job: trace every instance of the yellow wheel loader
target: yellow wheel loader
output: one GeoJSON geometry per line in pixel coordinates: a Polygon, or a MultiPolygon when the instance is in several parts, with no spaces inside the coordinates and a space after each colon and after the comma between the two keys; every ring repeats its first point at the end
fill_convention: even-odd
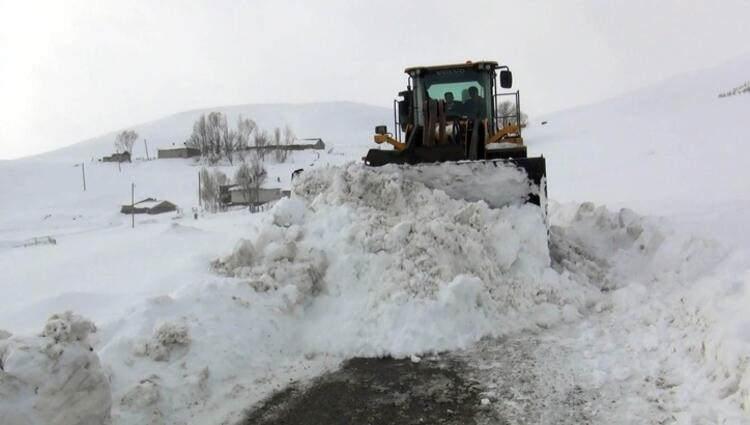
{"type": "Polygon", "coordinates": [[[546,165],[544,157],[529,158],[521,134],[522,127],[519,92],[509,93],[499,93],[497,88],[508,89],[512,87],[512,74],[507,66],[500,66],[494,60],[445,65],[408,67],[405,72],[408,76],[407,89],[400,92],[394,102],[394,133],[390,133],[385,125],[376,126],[374,140],[378,144],[390,144],[394,149],[371,149],[363,159],[368,166],[380,166],[391,164],[416,164],[450,162],[482,162],[489,166],[507,166],[516,167],[525,173],[531,183],[525,201],[542,206],[546,194],[546,165]],[[505,99],[514,104],[514,108],[503,108],[505,99]]]}

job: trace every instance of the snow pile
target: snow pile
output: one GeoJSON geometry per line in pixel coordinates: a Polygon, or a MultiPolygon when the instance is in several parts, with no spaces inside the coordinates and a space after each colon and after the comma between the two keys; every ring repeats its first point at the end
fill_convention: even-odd
{"type": "Polygon", "coordinates": [[[296,201],[282,199],[274,208],[270,224],[264,227],[255,241],[241,240],[231,256],[221,261],[214,262],[213,266],[219,272],[247,281],[251,287],[260,292],[279,291],[290,308],[319,293],[323,277],[327,268],[326,254],[315,246],[303,242],[303,232],[300,226],[305,209],[296,201]]]}
{"type": "Polygon", "coordinates": [[[483,201],[493,208],[498,208],[508,205],[519,205],[525,202],[529,194],[539,195],[539,188],[528,180],[526,173],[520,169],[512,166],[502,166],[492,161],[474,161],[470,162],[458,162],[459,165],[447,163],[432,164],[418,167],[408,166],[389,165],[385,167],[388,173],[398,170],[404,179],[420,182],[430,189],[437,189],[444,192],[453,199],[461,199],[471,202],[483,201]]]}
{"type": "Polygon", "coordinates": [[[747,253],[731,253],[714,241],[675,231],[669,223],[658,219],[639,216],[626,209],[615,212],[589,204],[553,207],[551,231],[554,255],[564,259],[562,266],[580,276],[601,282],[606,292],[593,309],[600,314],[591,314],[558,336],[561,345],[575,354],[565,362],[587,371],[608,416],[624,423],[663,421],[723,423],[744,423],[742,417],[750,405],[750,373],[746,356],[750,349],[746,309],[750,285],[750,271],[747,267],[747,253]],[[620,400],[621,394],[630,394],[628,401],[620,400]]]}
{"type": "MultiPolygon", "coordinates": [[[[718,260],[714,254],[703,262],[698,261],[684,262],[685,257],[700,257],[708,253],[716,254],[720,252],[717,245],[701,239],[686,237],[694,243],[686,243],[685,237],[674,233],[665,221],[641,216],[626,207],[614,213],[603,206],[597,206],[592,203],[584,203],[552,207],[551,228],[553,256],[561,266],[576,273],[581,278],[588,278],[593,283],[597,282],[603,288],[609,290],[625,286],[635,282],[648,282],[658,279],[660,274],[677,274],[689,272],[683,268],[692,267],[690,276],[694,276],[709,267],[715,265],[718,260]]],[[[668,281],[669,277],[660,277],[668,281]]]]}
{"type": "Polygon", "coordinates": [[[256,289],[244,279],[215,276],[209,280],[193,282],[171,296],[155,297],[139,305],[120,321],[105,328],[106,338],[100,346],[100,355],[111,379],[113,399],[112,414],[114,424],[162,423],[167,424],[237,422],[246,407],[292,380],[308,379],[337,364],[341,359],[322,355],[311,355],[302,343],[300,324],[304,318],[297,312],[296,304],[281,295],[283,291],[256,289]]]}
{"type": "MultiPolygon", "coordinates": [[[[528,182],[514,167],[500,168],[464,164],[453,181],[447,180],[445,166],[410,167],[406,170],[391,166],[375,169],[355,164],[306,171],[295,184],[295,198],[277,203],[255,241],[241,241],[233,254],[214,265],[219,271],[244,280],[258,292],[273,291],[302,316],[304,346],[313,351],[341,355],[408,355],[421,352],[463,347],[487,335],[501,335],[521,329],[549,325],[586,307],[599,291],[594,286],[582,286],[551,269],[543,211],[537,207],[516,202],[503,208],[492,208],[484,201],[466,202],[471,188],[491,184],[493,193],[527,194],[528,182]],[[495,179],[487,180],[487,171],[494,171],[495,179]],[[445,186],[447,191],[430,188],[445,186]],[[517,191],[518,183],[527,185],[517,191]]],[[[508,203],[495,195],[496,202],[508,203]]]]}
{"type": "MultiPolygon", "coordinates": [[[[678,418],[685,421],[692,418],[703,418],[715,423],[746,423],[750,407],[750,371],[749,367],[750,340],[747,307],[750,302],[750,271],[747,267],[747,258],[742,259],[744,266],[737,268],[737,257],[731,258],[712,274],[704,276],[690,283],[684,292],[666,295],[661,303],[652,303],[646,314],[653,318],[648,330],[654,345],[649,351],[657,351],[659,356],[668,360],[668,367],[664,367],[666,378],[674,386],[673,410],[681,413],[678,418]]],[[[644,312],[640,307],[630,314],[644,312]]]]}
{"type": "Polygon", "coordinates": [[[111,396],[109,383],[97,357],[88,341],[89,334],[97,331],[93,323],[79,316],[69,312],[50,317],[40,337],[6,337],[0,340],[0,423],[7,425],[32,425],[37,424],[56,425],[83,424],[98,425],[110,423],[111,396]]]}
{"type": "Polygon", "coordinates": [[[134,354],[137,356],[143,356],[148,357],[155,361],[168,361],[173,350],[183,348],[187,349],[190,342],[187,325],[181,323],[165,322],[155,329],[152,340],[142,341],[134,347],[134,354]]]}

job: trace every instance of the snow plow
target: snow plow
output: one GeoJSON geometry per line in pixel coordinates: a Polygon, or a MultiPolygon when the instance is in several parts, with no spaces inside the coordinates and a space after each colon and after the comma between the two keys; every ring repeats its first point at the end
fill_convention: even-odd
{"type": "MultiPolygon", "coordinates": [[[[498,87],[505,89],[512,88],[512,74],[508,67],[493,61],[469,62],[459,64],[408,67],[405,72],[408,76],[407,88],[394,101],[394,133],[389,132],[385,124],[375,127],[374,143],[391,145],[393,149],[370,149],[363,159],[366,165],[377,167],[392,164],[405,164],[410,167],[417,164],[456,163],[463,166],[469,162],[474,169],[484,169],[486,175],[490,175],[498,168],[514,168],[525,175],[527,182],[518,181],[525,193],[523,201],[544,206],[546,195],[546,165],[544,156],[529,158],[521,134],[524,124],[521,117],[519,92],[499,93],[498,87]]],[[[494,190],[506,190],[497,186],[494,190]]]]}

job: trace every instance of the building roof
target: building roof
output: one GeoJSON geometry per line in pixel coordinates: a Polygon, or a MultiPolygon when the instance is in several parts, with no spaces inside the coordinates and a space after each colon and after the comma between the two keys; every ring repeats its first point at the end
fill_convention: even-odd
{"type": "Polygon", "coordinates": [[[132,205],[126,204],[121,206],[120,212],[124,214],[158,214],[164,212],[173,211],[177,210],[177,206],[169,201],[163,200],[156,200],[152,198],[147,198],[132,205]]]}
{"type": "Polygon", "coordinates": [[[138,203],[134,204],[136,207],[141,208],[151,208],[161,203],[161,201],[143,201],[138,203]]]}
{"type": "MultiPolygon", "coordinates": [[[[230,192],[243,191],[244,191],[244,189],[241,185],[233,184],[235,185],[230,185],[227,190],[230,192]]],[[[259,191],[279,191],[282,189],[278,188],[265,188],[261,187],[259,191]]],[[[254,190],[254,189],[255,188],[251,189],[254,190]]]]}
{"type": "MultiPolygon", "coordinates": [[[[133,205],[138,208],[152,208],[158,205],[160,205],[165,203],[171,205],[176,205],[166,200],[158,200],[154,198],[145,198],[145,199],[135,202],[133,205]]],[[[129,207],[131,203],[123,204],[129,207]]]]}
{"type": "Polygon", "coordinates": [[[415,66],[409,67],[404,70],[405,73],[409,74],[413,71],[419,70],[423,71],[427,70],[429,71],[449,69],[454,69],[461,68],[465,69],[470,68],[477,68],[481,65],[489,65],[492,69],[496,69],[499,67],[497,61],[478,61],[474,62],[468,61],[464,63],[447,64],[428,66],[415,66]]]}
{"type": "Polygon", "coordinates": [[[185,146],[168,146],[170,147],[162,148],[157,149],[160,151],[173,151],[190,150],[194,150],[198,151],[199,149],[193,147],[185,146]]]}

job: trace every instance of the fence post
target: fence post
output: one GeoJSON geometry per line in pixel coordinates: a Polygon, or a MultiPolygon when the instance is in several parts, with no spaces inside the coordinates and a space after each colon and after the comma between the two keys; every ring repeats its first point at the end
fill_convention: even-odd
{"type": "Polygon", "coordinates": [[[134,228],[134,213],[135,215],[134,206],[134,183],[131,183],[131,228],[134,228]]]}
{"type": "Polygon", "coordinates": [[[82,169],[83,187],[83,191],[86,191],[86,185],[85,168],[85,162],[83,162],[81,163],[82,169]]]}

